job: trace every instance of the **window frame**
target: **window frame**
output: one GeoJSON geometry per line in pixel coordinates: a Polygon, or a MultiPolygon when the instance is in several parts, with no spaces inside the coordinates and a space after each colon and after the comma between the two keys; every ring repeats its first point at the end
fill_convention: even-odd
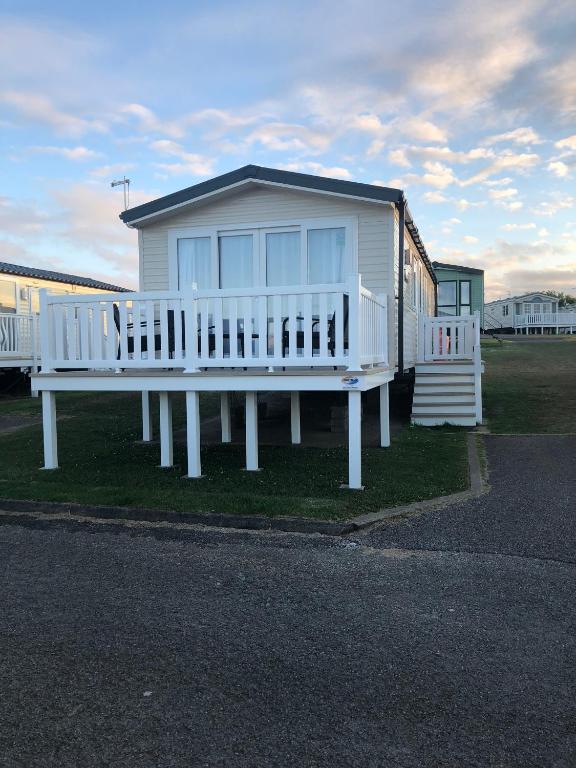
{"type": "Polygon", "coordinates": [[[239,223],[209,227],[189,227],[169,228],[168,233],[168,276],[169,290],[180,290],[178,286],[178,260],[177,245],[179,239],[202,237],[211,237],[211,289],[219,289],[219,236],[239,234],[252,234],[254,249],[253,259],[254,273],[253,277],[254,287],[266,287],[266,234],[273,232],[300,231],[300,279],[299,286],[307,285],[308,263],[308,230],[320,229],[345,228],[345,245],[343,273],[344,281],[348,275],[358,273],[358,217],[324,217],[310,219],[295,219],[251,223],[247,224],[239,223]]]}
{"type": "Polygon", "coordinates": [[[468,315],[472,314],[472,280],[458,280],[458,289],[457,293],[458,305],[458,315],[462,315],[462,307],[468,307],[469,310],[468,315]],[[467,304],[462,302],[462,285],[468,285],[468,300],[467,304]]]}
{"type": "Polygon", "coordinates": [[[446,280],[438,281],[438,299],[437,308],[439,317],[444,315],[439,314],[443,308],[454,308],[454,315],[445,315],[448,316],[457,316],[458,312],[458,308],[459,288],[458,286],[459,282],[456,278],[451,280],[446,280]],[[450,283],[454,284],[455,288],[455,302],[452,304],[440,304],[440,286],[446,283],[450,283]]]}

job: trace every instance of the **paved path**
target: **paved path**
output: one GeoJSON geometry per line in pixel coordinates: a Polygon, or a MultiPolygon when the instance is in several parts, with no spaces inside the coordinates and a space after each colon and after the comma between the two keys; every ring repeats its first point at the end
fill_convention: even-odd
{"type": "Polygon", "coordinates": [[[479,552],[558,560],[576,564],[576,436],[535,435],[531,436],[484,436],[489,464],[491,492],[474,500],[406,520],[367,530],[363,540],[373,545],[449,551],[479,552]]]}
{"type": "Polygon", "coordinates": [[[128,768],[262,767],[399,768],[570,768],[576,763],[575,642],[576,631],[575,586],[573,438],[487,438],[494,494],[458,507],[375,529],[352,541],[316,536],[143,528],[123,529],[69,523],[0,526],[1,600],[0,629],[0,766],[67,768],[113,766],[128,768]],[[548,470],[540,469],[543,451],[549,451],[548,470]]]}

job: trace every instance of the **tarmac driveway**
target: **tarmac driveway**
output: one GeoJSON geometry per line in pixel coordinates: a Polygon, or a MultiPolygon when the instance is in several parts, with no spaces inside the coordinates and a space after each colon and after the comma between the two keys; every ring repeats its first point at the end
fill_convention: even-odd
{"type": "Polygon", "coordinates": [[[570,767],[576,764],[575,637],[574,438],[489,438],[487,442],[494,491],[478,500],[372,530],[351,540],[289,534],[134,528],[65,523],[0,526],[1,599],[0,628],[0,766],[195,768],[199,766],[325,766],[369,768],[570,767]]]}

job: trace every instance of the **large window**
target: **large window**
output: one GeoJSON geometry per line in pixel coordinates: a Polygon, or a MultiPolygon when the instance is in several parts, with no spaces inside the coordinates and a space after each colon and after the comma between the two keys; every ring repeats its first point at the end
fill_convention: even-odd
{"type": "Polygon", "coordinates": [[[196,283],[199,289],[211,287],[211,237],[197,237],[195,238],[182,238],[177,240],[178,282],[178,288],[182,289],[196,283]]]}
{"type": "Polygon", "coordinates": [[[170,287],[177,290],[195,282],[200,289],[210,287],[228,289],[262,286],[278,286],[341,283],[356,270],[355,255],[356,225],[354,220],[328,218],[324,220],[304,220],[300,222],[261,224],[251,227],[171,230],[169,234],[170,274],[170,287]]]}
{"type": "Polygon", "coordinates": [[[328,228],[324,229],[308,229],[307,253],[308,263],[307,268],[308,284],[331,283],[339,283],[343,281],[343,270],[345,247],[346,241],[344,228],[328,228]]]}
{"type": "Polygon", "coordinates": [[[457,281],[440,281],[438,284],[438,316],[446,316],[457,315],[457,281]]]}
{"type": "Polygon", "coordinates": [[[219,250],[219,287],[225,289],[242,288],[251,287],[254,283],[254,238],[252,234],[221,235],[218,240],[219,250]]]}
{"type": "Polygon", "coordinates": [[[287,232],[266,232],[265,237],[266,277],[266,286],[278,286],[297,285],[301,283],[301,259],[300,255],[301,249],[301,235],[299,231],[291,231],[287,232]]]}

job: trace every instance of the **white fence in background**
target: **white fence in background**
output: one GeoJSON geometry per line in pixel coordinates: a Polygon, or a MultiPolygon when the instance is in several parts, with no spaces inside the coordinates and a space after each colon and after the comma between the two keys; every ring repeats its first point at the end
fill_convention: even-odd
{"type": "Polygon", "coordinates": [[[44,370],[59,369],[182,368],[188,371],[214,367],[303,367],[344,366],[350,370],[359,370],[362,365],[387,364],[387,296],[376,296],[362,286],[359,275],[354,275],[347,283],[309,286],[269,287],[226,290],[221,289],[87,295],[49,295],[42,292],[40,317],[42,366],[44,370]]]}
{"type": "Polygon", "coordinates": [[[37,359],[39,350],[38,339],[38,315],[0,313],[0,367],[2,367],[2,360],[16,359],[32,363],[37,359]]]}
{"type": "Polygon", "coordinates": [[[514,315],[514,323],[515,327],[523,327],[530,326],[543,327],[555,326],[563,327],[576,326],[576,312],[561,312],[557,313],[527,314],[514,315]]]}

